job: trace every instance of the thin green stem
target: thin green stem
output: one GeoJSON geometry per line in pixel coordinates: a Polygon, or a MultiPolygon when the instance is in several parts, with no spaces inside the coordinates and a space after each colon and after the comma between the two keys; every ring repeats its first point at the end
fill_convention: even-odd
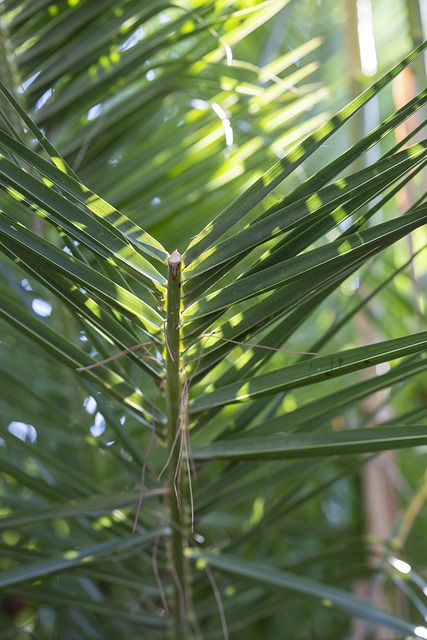
{"type": "Polygon", "coordinates": [[[183,640],[188,638],[188,624],[187,619],[188,607],[184,555],[183,557],[185,528],[181,487],[183,463],[182,458],[181,429],[186,427],[182,423],[181,417],[182,387],[180,377],[180,310],[181,294],[180,290],[182,257],[178,252],[174,251],[170,256],[168,262],[169,271],[168,278],[167,304],[166,351],[166,394],[168,425],[168,449],[170,457],[168,467],[169,509],[172,529],[171,534],[171,557],[174,588],[174,597],[172,609],[174,624],[174,640],[183,640]]]}

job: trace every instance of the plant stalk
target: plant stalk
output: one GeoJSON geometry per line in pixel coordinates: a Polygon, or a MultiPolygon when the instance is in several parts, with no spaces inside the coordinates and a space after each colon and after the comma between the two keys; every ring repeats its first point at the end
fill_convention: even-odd
{"type": "Polygon", "coordinates": [[[174,593],[172,610],[175,640],[183,640],[188,638],[188,608],[187,585],[185,561],[183,556],[185,527],[182,498],[182,468],[183,468],[180,430],[185,427],[181,420],[182,386],[180,376],[180,310],[181,294],[180,290],[182,259],[178,251],[173,251],[168,260],[167,320],[166,335],[166,394],[168,425],[168,449],[170,457],[168,468],[168,479],[169,511],[172,529],[170,547],[174,588],[174,593]]]}

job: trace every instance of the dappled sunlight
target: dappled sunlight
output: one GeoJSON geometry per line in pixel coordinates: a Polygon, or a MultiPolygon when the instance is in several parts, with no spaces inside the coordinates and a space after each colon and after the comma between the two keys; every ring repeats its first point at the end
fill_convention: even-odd
{"type": "Polygon", "coordinates": [[[21,540],[21,537],[18,531],[14,530],[7,530],[2,532],[1,536],[2,540],[7,547],[11,547],[15,546],[19,544],[21,540]]]}
{"type": "Polygon", "coordinates": [[[293,146],[303,137],[310,134],[314,130],[325,122],[327,115],[324,113],[310,118],[306,117],[306,121],[290,129],[283,135],[278,135],[278,131],[274,132],[274,141],[271,142],[271,149],[276,156],[276,157],[281,159],[285,157],[287,149],[293,146]]]}
{"type": "Polygon", "coordinates": [[[227,114],[221,106],[216,102],[211,102],[210,104],[204,100],[196,99],[191,100],[191,106],[196,109],[206,110],[210,108],[214,111],[221,121],[222,126],[224,130],[225,142],[227,147],[231,147],[233,143],[233,131],[231,123],[229,118],[227,114]]]}
{"type": "Polygon", "coordinates": [[[50,316],[52,312],[52,305],[48,302],[39,298],[35,298],[32,302],[32,308],[35,313],[41,317],[45,318],[50,316]]]}
{"type": "Polygon", "coordinates": [[[23,201],[25,201],[25,196],[21,193],[19,192],[15,189],[11,187],[7,187],[6,190],[6,191],[11,197],[20,202],[23,201]]]}
{"type": "MultiPolygon", "coordinates": [[[[273,117],[261,118],[261,125],[264,130],[271,135],[273,131],[292,120],[302,112],[311,110],[316,105],[323,102],[328,96],[328,92],[324,89],[320,89],[318,92],[314,92],[307,96],[299,99],[295,105],[281,109],[280,113],[273,117]]],[[[302,156],[303,147],[301,147],[299,151],[295,153],[294,160],[298,160],[302,156]]]]}
{"type": "MultiPolygon", "coordinates": [[[[404,338],[405,348],[401,345],[399,339],[391,340],[375,345],[368,345],[362,348],[344,350],[336,354],[312,357],[306,362],[300,362],[281,369],[260,375],[243,382],[234,382],[225,386],[213,384],[214,391],[197,396],[189,406],[190,413],[196,413],[215,407],[259,397],[265,394],[270,394],[320,382],[371,366],[400,358],[403,354],[408,355],[419,350],[419,345],[427,341],[426,332],[414,336],[412,339],[404,338]]],[[[384,378],[384,374],[378,377],[384,378]]]]}
{"type": "Polygon", "coordinates": [[[27,439],[31,444],[35,444],[37,440],[37,432],[36,428],[32,425],[18,421],[13,421],[9,423],[7,428],[10,433],[19,439],[25,442],[27,439]]]}
{"type": "MultiPolygon", "coordinates": [[[[425,485],[417,491],[427,439],[423,380],[427,369],[427,335],[423,322],[427,207],[423,198],[422,173],[427,161],[427,142],[417,137],[396,144],[395,130],[427,104],[426,87],[403,108],[394,107],[388,85],[415,56],[413,52],[331,118],[326,112],[344,104],[349,77],[343,43],[346,14],[341,4],[328,11],[326,0],[313,1],[312,14],[301,20],[308,4],[286,0],[188,1],[184,7],[166,3],[110,2],[106,4],[77,0],[41,7],[30,0],[3,0],[5,71],[9,70],[10,92],[0,83],[0,251],[1,384],[4,421],[0,444],[2,470],[0,536],[6,552],[1,569],[5,631],[50,638],[58,632],[132,638],[268,636],[280,628],[288,636],[346,637],[356,616],[403,636],[425,637],[425,579],[419,572],[424,522],[425,485]],[[401,533],[382,537],[382,581],[399,589],[409,614],[389,613],[351,591],[356,580],[370,578],[369,537],[364,535],[360,483],[368,458],[398,450],[395,487],[408,486],[398,499],[393,532],[402,520],[414,543],[409,557],[401,533]],[[382,117],[353,139],[353,124],[374,100],[382,117]],[[396,194],[411,184],[416,205],[396,214],[396,194]],[[30,622],[10,615],[15,592],[23,599],[30,622]]],[[[402,22],[401,34],[385,52],[389,60],[408,44],[412,31],[402,22]]]]}
{"type": "MultiPolygon", "coordinates": [[[[318,70],[319,64],[315,62],[306,65],[301,69],[288,76],[283,81],[280,77],[274,76],[266,79],[266,73],[260,73],[266,80],[273,80],[273,84],[252,98],[250,102],[249,109],[249,113],[257,113],[272,101],[283,99],[285,105],[289,96],[288,91],[297,94],[303,94],[303,90],[296,88],[297,83],[306,78],[311,74],[318,70]]],[[[303,110],[306,105],[304,101],[295,103],[303,110]]],[[[288,112],[288,106],[283,110],[288,112]]],[[[315,95],[313,92],[313,101],[315,95]]]]}
{"type": "Polygon", "coordinates": [[[87,297],[84,303],[87,308],[91,311],[91,313],[101,319],[103,316],[103,311],[101,307],[92,299],[87,297]]]}
{"type": "Polygon", "coordinates": [[[321,196],[320,198],[318,194],[313,194],[313,195],[306,199],[305,202],[309,211],[311,212],[315,211],[320,208],[322,204],[322,201],[321,196]]]}
{"type": "MultiPolygon", "coordinates": [[[[236,252],[235,246],[239,246],[240,253],[247,249],[268,241],[273,237],[291,229],[307,215],[315,215],[320,224],[321,217],[325,218],[324,228],[319,230],[319,235],[359,211],[365,202],[380,192],[387,184],[385,180],[389,172],[396,176],[396,165],[403,176],[406,168],[405,159],[417,157],[421,163],[426,154],[426,146],[416,144],[409,149],[396,154],[395,158],[382,160],[372,166],[357,174],[330,186],[324,187],[307,199],[302,198],[286,206],[287,198],[283,200],[281,209],[276,205],[259,219],[239,232],[239,244],[233,237],[224,241],[218,245],[218,252],[215,262],[215,266],[220,262],[225,262],[235,256],[236,252]],[[377,184],[376,191],[368,191],[371,182],[377,184]],[[382,181],[378,182],[378,175],[384,176],[382,181]],[[342,203],[346,205],[338,206],[342,203]]],[[[213,267],[213,260],[204,254],[192,262],[189,277],[195,277],[213,267]]],[[[348,250],[345,243],[341,249],[343,253],[348,250]]],[[[353,234],[353,241],[358,238],[357,234],[353,234]]],[[[359,227],[363,221],[359,220],[359,227]]],[[[372,210],[371,215],[376,211],[372,210]]]]}
{"type": "Polygon", "coordinates": [[[390,557],[389,560],[390,564],[397,570],[401,573],[405,574],[409,574],[411,571],[411,566],[406,562],[394,557],[390,557]]]}
{"type": "Polygon", "coordinates": [[[58,169],[64,173],[68,173],[66,165],[64,161],[61,157],[54,156],[53,158],[52,156],[52,161],[53,161],[56,167],[58,167],[58,169]]]}
{"type": "Polygon", "coordinates": [[[92,426],[90,428],[90,433],[96,438],[102,435],[104,432],[106,428],[106,422],[104,417],[101,413],[97,412],[95,416],[94,422],[92,426]]]}
{"type": "Polygon", "coordinates": [[[264,516],[265,500],[262,496],[258,496],[254,501],[252,507],[252,511],[248,525],[248,527],[243,527],[246,529],[251,527],[260,523],[264,516]]]}
{"type": "Polygon", "coordinates": [[[372,0],[357,0],[357,27],[360,46],[359,48],[362,72],[367,76],[375,76],[377,72],[377,57],[375,43],[372,9],[372,0]]]}

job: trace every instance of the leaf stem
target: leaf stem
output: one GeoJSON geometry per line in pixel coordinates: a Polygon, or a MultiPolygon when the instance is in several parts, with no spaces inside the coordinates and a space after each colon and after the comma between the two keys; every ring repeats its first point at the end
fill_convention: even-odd
{"type": "Polygon", "coordinates": [[[180,348],[180,310],[181,294],[180,290],[182,258],[178,251],[174,251],[168,259],[167,322],[165,338],[166,342],[166,394],[168,425],[168,439],[169,462],[168,466],[169,510],[172,530],[170,545],[172,568],[172,573],[174,584],[174,596],[172,609],[175,640],[183,640],[188,638],[188,624],[187,619],[188,606],[186,570],[183,552],[184,546],[185,525],[181,495],[182,469],[182,442],[180,430],[186,426],[181,424],[181,395],[180,362],[179,352],[180,348]]]}

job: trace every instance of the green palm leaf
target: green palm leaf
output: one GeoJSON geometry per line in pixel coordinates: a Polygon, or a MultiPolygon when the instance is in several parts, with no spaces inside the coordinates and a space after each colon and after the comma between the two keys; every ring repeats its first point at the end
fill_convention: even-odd
{"type": "Polygon", "coordinates": [[[427,443],[424,383],[426,365],[425,296],[426,197],[425,82],[396,107],[389,84],[403,95],[402,78],[419,71],[427,43],[416,37],[411,54],[402,35],[393,34],[381,78],[344,97],[346,76],[358,77],[334,51],[340,7],[315,6],[305,42],[296,17],[311,7],[311,0],[218,3],[118,2],[4,0],[1,7],[0,82],[0,340],[2,397],[0,542],[1,626],[9,637],[25,633],[42,638],[165,638],[312,637],[347,638],[352,615],[402,634],[424,638],[422,501],[424,496],[422,450],[427,443]],[[361,481],[365,464],[384,451],[400,451],[394,462],[402,514],[394,514],[394,533],[372,552],[365,534],[361,481]],[[375,575],[387,594],[395,583],[405,604],[404,615],[390,602],[390,613],[354,596],[354,585],[375,575]],[[363,112],[366,124],[352,138],[363,112]]]}
{"type": "Polygon", "coordinates": [[[186,260],[187,268],[198,256],[205,255],[206,251],[238,221],[288,175],[293,171],[310,155],[334,133],[368,101],[397,75],[415,58],[423,52],[427,46],[425,42],[403,61],[397,65],[387,74],[336,115],[309,139],[290,152],[284,160],[278,163],[264,176],[237,202],[232,203],[229,208],[222,212],[214,222],[192,242],[186,254],[186,260]]]}
{"type": "Polygon", "coordinates": [[[196,552],[192,556],[198,560],[202,566],[204,562],[223,571],[241,576],[246,580],[257,582],[269,588],[276,587],[308,594],[327,606],[335,606],[344,610],[352,615],[361,616],[373,622],[402,633],[423,637],[417,633],[417,628],[420,633],[425,629],[418,626],[404,623],[400,620],[366,602],[362,602],[337,589],[305,579],[298,576],[250,561],[244,561],[235,557],[209,555],[196,552]]]}
{"type": "Polygon", "coordinates": [[[205,394],[195,399],[190,408],[190,412],[197,412],[216,406],[240,401],[299,386],[323,381],[336,376],[342,376],[350,372],[355,371],[412,354],[422,352],[426,349],[427,341],[427,332],[417,334],[349,350],[312,358],[306,362],[298,363],[289,367],[224,387],[205,394]]]}

